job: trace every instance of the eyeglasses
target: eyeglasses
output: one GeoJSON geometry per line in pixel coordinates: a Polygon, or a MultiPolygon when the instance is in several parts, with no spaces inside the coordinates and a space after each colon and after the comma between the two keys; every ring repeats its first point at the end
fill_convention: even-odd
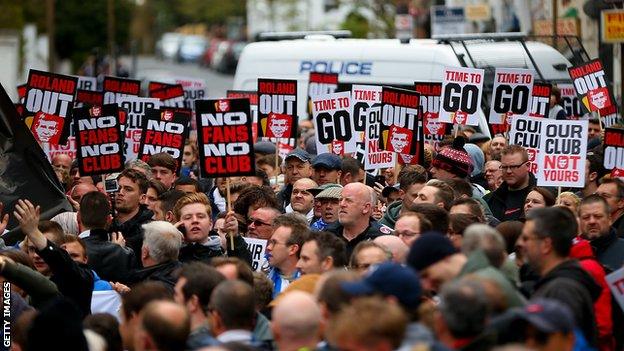
{"type": "Polygon", "coordinates": [[[248,226],[251,226],[252,224],[257,227],[264,225],[266,226],[270,226],[273,224],[269,223],[268,223],[258,219],[254,219],[250,218],[250,223],[249,221],[248,226]]]}
{"type": "Polygon", "coordinates": [[[513,171],[521,167],[527,163],[529,161],[526,161],[522,163],[517,165],[501,165],[500,168],[501,169],[505,171],[509,171],[509,170],[513,171]]]}

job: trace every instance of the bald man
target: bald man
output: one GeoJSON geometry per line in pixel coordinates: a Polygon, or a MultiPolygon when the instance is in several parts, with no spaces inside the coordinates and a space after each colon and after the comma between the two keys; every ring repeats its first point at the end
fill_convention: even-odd
{"type": "MultiPolygon", "coordinates": [[[[54,216],[51,220],[60,224],[64,232],[69,234],[78,235],[82,232],[77,221],[77,212],[68,212],[63,212],[54,216]]],[[[67,196],[68,199],[76,211],[79,211],[79,204],[84,194],[93,191],[98,191],[97,187],[91,183],[79,183],[72,188],[67,196]]]]}
{"type": "Polygon", "coordinates": [[[69,173],[71,166],[72,162],[72,158],[66,154],[56,154],[52,159],[51,163],[53,166],[61,168],[69,173]]]}
{"type": "Polygon", "coordinates": [[[294,291],[288,293],[279,299],[278,303],[274,308],[272,314],[272,322],[271,327],[278,350],[314,350],[321,339],[321,313],[320,308],[312,295],[301,291],[294,291]],[[292,312],[297,310],[297,314],[292,312]]]}
{"type": "Polygon", "coordinates": [[[392,261],[399,264],[403,264],[407,255],[409,251],[409,247],[397,236],[393,235],[384,235],[378,237],[374,239],[374,243],[375,242],[388,249],[392,254],[392,261]]]}
{"type": "Polygon", "coordinates": [[[332,232],[345,242],[347,257],[348,259],[357,244],[363,241],[372,240],[379,236],[392,233],[390,229],[382,226],[372,219],[373,208],[377,202],[376,194],[373,189],[361,183],[350,183],[345,186],[342,191],[339,206],[338,221],[329,225],[326,230],[332,232]]]}
{"type": "Polygon", "coordinates": [[[190,332],[190,318],[186,309],[172,301],[158,300],[149,303],[143,310],[140,315],[140,323],[138,333],[135,337],[135,350],[139,351],[148,350],[184,350],[188,336],[190,332]]]}
{"type": "Polygon", "coordinates": [[[310,189],[318,187],[318,184],[313,180],[309,178],[301,178],[294,183],[293,185],[290,203],[285,210],[286,213],[297,212],[307,217],[309,225],[314,216],[314,195],[310,191],[310,189]]]}

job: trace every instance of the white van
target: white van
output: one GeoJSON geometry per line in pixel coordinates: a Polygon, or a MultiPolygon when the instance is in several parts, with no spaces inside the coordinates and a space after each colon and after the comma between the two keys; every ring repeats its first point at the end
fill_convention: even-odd
{"type": "MultiPolygon", "coordinates": [[[[441,82],[443,78],[443,71],[446,66],[478,67],[486,69],[485,89],[491,91],[494,68],[498,67],[535,69],[537,81],[560,82],[570,82],[567,67],[572,65],[563,55],[550,46],[537,41],[525,41],[521,35],[516,35],[516,40],[508,41],[492,41],[466,37],[458,41],[446,38],[430,39],[413,39],[408,42],[402,42],[397,39],[337,39],[330,35],[309,35],[301,39],[257,42],[247,45],[239,60],[233,85],[235,90],[257,90],[257,78],[298,79],[298,113],[300,118],[306,118],[307,85],[310,71],[339,73],[339,83],[362,83],[412,87],[415,81],[441,82]]],[[[482,132],[489,135],[486,117],[482,115],[479,126],[482,132]]]]}

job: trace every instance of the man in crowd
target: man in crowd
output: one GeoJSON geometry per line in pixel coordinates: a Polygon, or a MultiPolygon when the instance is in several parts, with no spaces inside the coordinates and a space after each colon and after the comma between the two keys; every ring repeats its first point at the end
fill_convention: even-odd
{"type": "Polygon", "coordinates": [[[177,177],[177,162],[170,154],[165,152],[161,152],[150,156],[150,157],[147,163],[151,168],[153,178],[159,181],[164,185],[167,190],[172,187],[177,177]]]}
{"type": "Polygon", "coordinates": [[[326,184],[324,189],[315,196],[315,201],[318,202],[321,216],[316,222],[312,223],[311,228],[314,230],[321,231],[326,229],[328,225],[337,221],[338,221],[339,203],[342,191],[342,187],[340,185],[326,184]]]}
{"type": "Polygon", "coordinates": [[[425,185],[418,193],[417,197],[414,201],[415,204],[422,203],[430,203],[435,205],[448,211],[453,200],[453,189],[446,183],[442,181],[438,180],[429,180],[425,185]]]}
{"type": "Polygon", "coordinates": [[[403,211],[408,211],[413,202],[417,199],[419,191],[424,187],[427,180],[427,173],[425,169],[421,167],[416,167],[410,166],[401,170],[398,176],[401,201],[396,201],[389,205],[385,214],[380,223],[381,224],[390,228],[394,228],[396,220],[397,220],[403,211]]]}
{"type": "Polygon", "coordinates": [[[311,179],[307,178],[302,178],[293,183],[291,198],[290,203],[285,209],[286,213],[295,212],[301,214],[307,218],[308,223],[310,223],[314,216],[314,196],[309,190],[318,187],[317,183],[311,179]]]}
{"type": "Polygon", "coordinates": [[[340,269],[345,267],[347,263],[345,251],[345,243],[332,233],[326,232],[317,232],[307,237],[304,242],[299,255],[299,259],[296,266],[301,272],[301,274],[321,274],[334,269],[340,269]]]}
{"type": "Polygon", "coordinates": [[[604,198],[596,194],[587,197],[582,200],[579,209],[579,215],[582,237],[590,241],[592,247],[598,261],[611,272],[621,268],[624,264],[624,240],[618,237],[615,230],[611,225],[611,220],[609,206],[604,198]]]}
{"type": "Polygon", "coordinates": [[[491,160],[486,162],[484,167],[485,179],[488,186],[488,190],[493,191],[497,189],[501,185],[503,181],[503,174],[501,168],[501,162],[497,160],[491,160]]]}
{"type": "MultiPolygon", "coordinates": [[[[372,240],[376,237],[382,235],[381,227],[376,221],[372,220],[373,207],[377,203],[376,194],[371,188],[361,183],[350,183],[343,188],[340,201],[340,209],[337,222],[327,228],[327,230],[335,234],[345,242],[347,257],[350,257],[351,253],[357,244],[363,241],[372,240]]],[[[391,233],[388,229],[386,234],[391,233]]]]}
{"type": "Polygon", "coordinates": [[[293,185],[295,182],[302,178],[308,178],[312,176],[313,171],[310,164],[311,156],[306,151],[297,148],[289,153],[284,160],[285,180],[285,185],[280,191],[277,196],[279,205],[284,208],[290,204],[293,185]]]}
{"type": "Polygon", "coordinates": [[[253,288],[248,284],[239,280],[229,280],[219,284],[214,290],[210,300],[211,322],[212,330],[218,341],[222,343],[235,342],[251,346],[253,343],[253,337],[254,321],[256,316],[254,294],[253,288]]]}
{"type": "Polygon", "coordinates": [[[275,297],[285,290],[290,283],[298,278],[301,274],[297,267],[300,250],[309,231],[307,222],[301,214],[291,213],[278,216],[274,221],[275,230],[267,244],[266,253],[271,269],[268,274],[269,278],[273,283],[274,290],[272,295],[275,297]]]}
{"type": "Polygon", "coordinates": [[[404,212],[397,221],[395,225],[394,235],[398,236],[408,247],[411,247],[414,242],[419,238],[421,234],[431,230],[431,222],[421,214],[414,212],[404,212]]]}
{"type": "Polygon", "coordinates": [[[114,199],[115,203],[116,215],[110,227],[110,232],[121,232],[130,248],[136,253],[141,252],[142,242],[141,226],[151,220],[153,216],[153,212],[147,209],[146,205],[140,205],[147,191],[148,185],[148,181],[144,174],[134,169],[126,169],[117,177],[119,191],[115,195],[114,199]]]}
{"type": "Polygon", "coordinates": [[[506,146],[507,148],[507,140],[504,136],[498,135],[491,140],[490,145],[490,155],[489,159],[492,160],[500,160],[502,151],[506,146]]]}
{"type": "Polygon", "coordinates": [[[312,178],[320,185],[331,183],[339,183],[342,172],[342,160],[338,155],[331,153],[323,153],[318,155],[313,159],[311,164],[313,169],[313,173],[312,178]]]}
{"type": "Polygon", "coordinates": [[[248,226],[247,237],[261,239],[265,240],[269,240],[275,229],[273,223],[274,219],[281,214],[277,209],[270,207],[262,207],[252,212],[249,218],[248,226]]]}
{"type": "Polygon", "coordinates": [[[213,337],[210,328],[207,314],[211,295],[216,286],[225,280],[225,277],[214,268],[200,262],[193,262],[182,266],[178,279],[174,288],[174,301],[185,308],[190,316],[190,334],[186,344],[186,349],[193,350],[208,346],[213,346],[218,344],[217,340],[213,337]]]}
{"type": "Polygon", "coordinates": [[[529,170],[530,165],[527,151],[522,146],[516,145],[511,145],[504,148],[501,153],[501,168],[503,172],[503,183],[494,191],[488,194],[483,197],[494,216],[501,221],[516,220],[520,218],[523,214],[523,208],[525,200],[529,192],[536,184],[536,178],[529,170]]]}
{"type": "Polygon", "coordinates": [[[293,291],[280,298],[272,313],[273,320],[271,326],[275,338],[275,342],[278,350],[311,350],[316,349],[317,345],[320,341],[321,331],[321,311],[313,296],[305,292],[293,291]]]}
{"type": "Polygon", "coordinates": [[[527,219],[517,244],[523,256],[531,268],[541,277],[535,284],[532,298],[538,297],[551,298],[559,301],[568,306],[573,312],[576,323],[582,331],[585,338],[591,345],[596,345],[597,339],[597,334],[593,303],[600,295],[601,288],[590,275],[579,265],[578,261],[568,259],[569,253],[572,246],[572,240],[578,232],[576,217],[568,210],[557,208],[540,208],[531,210],[527,215],[527,219]]]}
{"type": "MultiPolygon", "coordinates": [[[[136,259],[132,250],[111,241],[108,233],[106,229],[110,220],[110,204],[108,198],[102,193],[95,191],[85,194],[82,198],[80,204],[80,209],[77,216],[82,230],[79,236],[83,240],[86,247],[89,265],[99,276],[103,280],[115,282],[127,282],[131,270],[135,267],[136,259]]],[[[123,243],[123,237],[115,233],[111,234],[123,243]]]]}
{"type": "Polygon", "coordinates": [[[156,350],[179,351],[185,350],[186,341],[189,335],[190,327],[190,319],[188,313],[182,306],[170,301],[153,301],[146,305],[139,316],[139,326],[135,341],[135,350],[140,351],[156,350]]]}
{"type": "Polygon", "coordinates": [[[611,217],[612,226],[619,237],[624,237],[624,182],[616,178],[611,179],[603,179],[597,189],[596,193],[605,199],[609,206],[611,213],[610,217],[611,217]]]}
{"type": "Polygon", "coordinates": [[[154,215],[153,218],[154,220],[165,221],[175,224],[177,221],[174,212],[174,208],[177,201],[181,198],[186,195],[184,192],[176,189],[172,189],[165,192],[159,196],[153,207],[153,211],[154,215]]]}
{"type": "Polygon", "coordinates": [[[344,157],[342,160],[342,173],[340,179],[340,184],[343,186],[350,183],[355,182],[361,182],[365,179],[366,173],[361,163],[356,158],[352,157],[344,157]]]}

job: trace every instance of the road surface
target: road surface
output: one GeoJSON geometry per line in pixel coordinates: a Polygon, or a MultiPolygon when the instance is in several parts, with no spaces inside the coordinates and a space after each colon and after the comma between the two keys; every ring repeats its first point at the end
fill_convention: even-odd
{"type": "MultiPolygon", "coordinates": [[[[213,98],[225,97],[226,90],[232,89],[233,79],[233,75],[227,75],[216,72],[207,68],[201,67],[197,64],[191,63],[180,64],[175,62],[159,60],[151,56],[139,56],[137,62],[137,78],[142,79],[146,79],[149,81],[157,81],[164,78],[182,77],[193,78],[200,78],[206,81],[208,93],[208,97],[215,97],[213,98]]],[[[125,58],[124,63],[130,64],[129,58],[125,58]]]]}

